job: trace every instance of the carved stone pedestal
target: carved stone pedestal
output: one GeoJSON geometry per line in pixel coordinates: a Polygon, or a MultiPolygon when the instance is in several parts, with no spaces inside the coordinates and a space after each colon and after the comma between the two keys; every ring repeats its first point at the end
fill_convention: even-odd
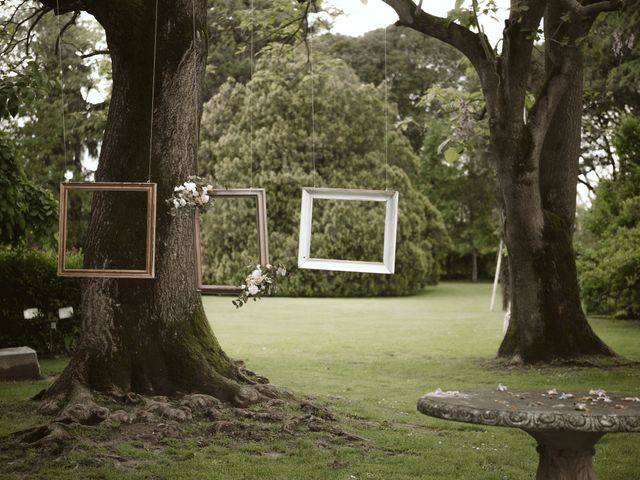
{"type": "Polygon", "coordinates": [[[640,398],[634,395],[608,394],[602,389],[585,392],[520,390],[509,390],[501,385],[495,390],[447,391],[437,390],[424,395],[418,402],[418,410],[423,414],[442,419],[490,426],[519,428],[535,438],[538,444],[539,462],[536,480],[596,480],[592,459],[595,453],[594,445],[607,433],[628,432],[640,432],[640,398]]]}
{"type": "Polygon", "coordinates": [[[536,480],[597,480],[593,467],[592,458],[595,453],[595,445],[604,434],[596,433],[574,432],[527,432],[537,440],[538,444],[539,462],[536,480]]]}

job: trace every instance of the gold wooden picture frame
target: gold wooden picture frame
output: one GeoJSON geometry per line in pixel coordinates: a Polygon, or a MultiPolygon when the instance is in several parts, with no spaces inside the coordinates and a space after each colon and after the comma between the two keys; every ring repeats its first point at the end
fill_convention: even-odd
{"type": "Polygon", "coordinates": [[[58,268],[58,276],[67,277],[130,278],[155,278],[155,246],[156,216],[157,184],[153,183],[97,182],[68,182],[60,184],[59,221],[58,268]],[[66,267],[67,219],[68,193],[74,191],[94,191],[101,192],[105,191],[126,192],[145,192],[147,196],[145,269],[71,269],[66,267]]]}
{"type": "MultiPolygon", "coordinates": [[[[210,195],[211,199],[220,198],[251,198],[255,199],[256,205],[256,222],[258,237],[258,263],[261,265],[269,264],[267,220],[266,191],[262,189],[247,188],[249,189],[215,189],[210,195]]],[[[237,294],[241,292],[240,286],[234,285],[207,285],[203,283],[203,256],[200,223],[200,215],[196,211],[195,226],[195,235],[196,267],[197,273],[196,278],[198,290],[203,294],[237,294]]]]}

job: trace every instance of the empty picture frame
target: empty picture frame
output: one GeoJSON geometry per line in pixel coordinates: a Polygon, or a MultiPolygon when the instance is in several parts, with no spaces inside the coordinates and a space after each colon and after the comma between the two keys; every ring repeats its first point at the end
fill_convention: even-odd
{"type": "Polygon", "coordinates": [[[157,185],[153,183],[103,182],[69,182],[60,184],[59,223],[58,272],[58,276],[69,277],[131,278],[154,278],[155,256],[156,208],[157,185]],[[68,226],[67,222],[69,194],[72,191],[113,192],[141,192],[146,194],[146,232],[144,269],[122,269],[118,268],[90,269],[85,268],[77,269],[68,268],[66,264],[66,253],[68,226]]]}
{"type": "MultiPolygon", "coordinates": [[[[257,257],[259,265],[267,265],[269,262],[267,220],[266,193],[264,189],[245,188],[243,189],[215,189],[209,195],[212,199],[219,198],[251,198],[255,199],[256,207],[256,220],[258,244],[257,247],[257,257]]],[[[195,244],[197,272],[197,287],[200,292],[204,294],[239,294],[242,289],[237,285],[207,285],[203,283],[203,256],[200,223],[200,215],[196,212],[195,227],[195,244]]]]}
{"type": "Polygon", "coordinates": [[[361,190],[351,189],[316,188],[302,188],[302,196],[298,261],[298,268],[321,270],[370,273],[393,274],[395,270],[395,257],[399,193],[395,191],[361,190]],[[362,201],[385,202],[386,206],[384,237],[383,262],[376,262],[314,258],[310,257],[313,210],[313,203],[315,199],[346,201],[362,201]]]}

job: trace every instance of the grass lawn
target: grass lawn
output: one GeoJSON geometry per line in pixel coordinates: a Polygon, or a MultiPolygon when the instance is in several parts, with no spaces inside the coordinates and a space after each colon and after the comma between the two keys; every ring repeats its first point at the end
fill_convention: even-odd
{"type": "MultiPolygon", "coordinates": [[[[418,413],[415,406],[419,396],[435,388],[454,389],[495,386],[500,382],[510,387],[556,388],[563,390],[601,388],[640,396],[640,370],[633,367],[590,368],[560,367],[509,369],[499,368],[493,359],[501,338],[502,313],[488,313],[491,286],[487,284],[444,283],[415,297],[370,299],[266,299],[236,311],[228,298],[205,297],[205,307],[220,342],[232,357],[246,359],[248,368],[268,377],[272,383],[312,397],[338,414],[340,428],[366,438],[365,442],[326,445],[317,434],[252,441],[238,441],[222,436],[206,446],[199,446],[197,435],[186,434],[151,450],[135,440],[117,446],[101,443],[102,434],[88,434],[91,441],[44,466],[32,451],[14,462],[0,451],[0,479],[7,467],[6,478],[267,479],[329,479],[352,480],[377,479],[532,479],[537,462],[534,440],[514,429],[488,428],[431,419],[418,413]]],[[[600,480],[640,480],[640,435],[620,434],[605,436],[599,444],[595,461],[600,480]]],[[[0,434],[39,422],[21,400],[44,386],[45,382],[22,384],[0,384],[0,434]]],[[[640,360],[640,324],[596,318],[591,321],[598,334],[619,353],[632,360],[640,360]]],[[[50,372],[60,371],[63,361],[42,361],[43,368],[50,372]]]]}

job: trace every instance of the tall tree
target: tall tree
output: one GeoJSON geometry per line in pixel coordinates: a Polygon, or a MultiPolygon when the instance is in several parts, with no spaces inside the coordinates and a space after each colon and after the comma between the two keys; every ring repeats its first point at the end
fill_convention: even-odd
{"type": "MultiPolygon", "coordinates": [[[[67,0],[43,0],[43,6],[58,15],[81,10],[93,15],[104,28],[113,68],[112,94],[96,177],[97,181],[124,182],[144,182],[150,179],[158,184],[158,194],[155,278],[150,280],[126,279],[86,279],[82,286],[82,331],[78,346],[68,366],[43,396],[46,407],[55,410],[68,404],[90,402],[90,390],[152,394],[199,391],[239,405],[258,401],[264,388],[255,385],[223,351],[210,328],[195,286],[195,257],[193,247],[193,217],[168,215],[168,207],[162,200],[171,196],[174,187],[196,172],[197,130],[200,115],[199,96],[205,67],[207,47],[206,0],[140,0],[135,2],[67,0]]],[[[135,229],[137,220],[126,201],[105,201],[99,195],[95,202],[85,252],[85,261],[88,266],[99,261],[106,246],[112,253],[118,242],[118,232],[135,229]]],[[[118,260],[129,261],[141,253],[134,248],[120,248],[118,260]]]]}
{"type": "Polygon", "coordinates": [[[510,325],[497,354],[517,362],[533,362],[591,354],[615,355],[596,335],[588,324],[580,303],[572,236],[576,206],[576,189],[581,132],[583,56],[580,44],[599,14],[619,8],[621,1],[582,1],[512,0],[502,39],[502,49],[499,54],[492,50],[478,20],[479,9],[492,9],[495,2],[472,1],[472,8],[464,9],[459,1],[449,20],[425,13],[413,0],[385,0],[399,15],[398,25],[408,27],[438,39],[460,50],[470,61],[478,73],[486,102],[490,129],[489,142],[496,169],[506,216],[505,233],[511,269],[512,312],[510,325]],[[527,92],[536,33],[544,23],[545,83],[535,92],[527,92]],[[529,93],[536,97],[533,105],[527,109],[526,102],[529,93]]]}

